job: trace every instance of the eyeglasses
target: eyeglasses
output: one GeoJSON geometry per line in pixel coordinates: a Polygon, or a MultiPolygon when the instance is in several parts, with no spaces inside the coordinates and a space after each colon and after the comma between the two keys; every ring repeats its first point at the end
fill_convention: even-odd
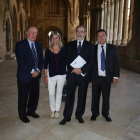
{"type": "Polygon", "coordinates": [[[86,33],[83,31],[76,31],[76,33],[86,33]]]}

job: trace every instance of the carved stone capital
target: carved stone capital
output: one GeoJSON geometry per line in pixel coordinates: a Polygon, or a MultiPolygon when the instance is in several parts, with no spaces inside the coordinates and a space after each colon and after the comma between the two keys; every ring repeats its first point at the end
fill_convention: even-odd
{"type": "Polygon", "coordinates": [[[23,2],[18,2],[18,9],[20,12],[22,8],[23,10],[23,2]]]}

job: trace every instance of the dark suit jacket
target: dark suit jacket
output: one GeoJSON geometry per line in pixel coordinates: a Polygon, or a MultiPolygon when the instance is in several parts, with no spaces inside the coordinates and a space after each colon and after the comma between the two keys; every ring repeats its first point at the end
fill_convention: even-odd
{"type": "MultiPolygon", "coordinates": [[[[80,75],[79,76],[78,74],[79,78],[84,78],[85,81],[89,81],[90,77],[90,73],[91,67],[94,61],[94,48],[93,44],[85,40],[84,39],[83,44],[81,50],[79,54],[87,63],[81,68],[83,74],[87,73],[86,74],[84,77],[80,75]]],[[[75,69],[71,66],[69,65],[77,58],[78,54],[77,45],[77,40],[70,42],[67,44],[66,51],[66,62],[68,70],[67,75],[67,80],[74,80],[72,79],[76,78],[77,75],[71,72],[73,71],[71,70],[75,69]]]]}
{"type": "MultiPolygon", "coordinates": [[[[26,81],[27,82],[31,80],[32,76],[31,71],[34,67],[35,65],[31,50],[27,39],[23,40],[18,42],[17,41],[16,48],[15,52],[18,64],[17,73],[17,79],[22,81],[26,81]]],[[[41,43],[40,43],[36,41],[35,40],[35,44],[38,60],[38,68],[40,71],[41,72],[43,65],[43,58],[42,47],[41,43]]],[[[41,74],[38,75],[41,77],[41,74]]]]}
{"type": "MultiPolygon", "coordinates": [[[[117,49],[115,45],[110,44],[106,43],[106,56],[105,65],[105,69],[107,81],[108,83],[112,83],[113,81],[113,77],[118,77],[120,76],[120,72],[119,59],[117,49]]],[[[93,66],[92,67],[92,82],[93,84],[97,84],[98,74],[98,62],[97,58],[98,60],[97,52],[98,44],[94,46],[95,52],[95,61],[93,66]]]]}

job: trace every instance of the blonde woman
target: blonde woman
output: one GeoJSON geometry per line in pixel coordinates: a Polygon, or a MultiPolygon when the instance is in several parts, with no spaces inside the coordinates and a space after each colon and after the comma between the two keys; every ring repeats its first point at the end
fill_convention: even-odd
{"type": "Polygon", "coordinates": [[[59,118],[59,112],[61,104],[62,92],[66,77],[66,71],[65,54],[65,47],[61,47],[63,46],[61,40],[60,34],[56,31],[53,31],[50,36],[49,41],[49,48],[46,49],[45,55],[44,68],[45,80],[45,84],[48,84],[49,97],[51,113],[50,116],[52,118],[59,118]],[[56,93],[56,97],[55,94],[55,88],[57,84],[56,93]]]}

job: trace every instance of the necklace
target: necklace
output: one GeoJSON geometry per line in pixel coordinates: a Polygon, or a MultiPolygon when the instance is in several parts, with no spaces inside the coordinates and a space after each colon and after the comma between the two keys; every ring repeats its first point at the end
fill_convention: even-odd
{"type": "Polygon", "coordinates": [[[58,52],[57,59],[55,53],[54,54],[54,49],[53,47],[53,51],[56,64],[56,71],[58,71],[58,63],[59,53],[59,49],[58,47],[58,52]]]}

